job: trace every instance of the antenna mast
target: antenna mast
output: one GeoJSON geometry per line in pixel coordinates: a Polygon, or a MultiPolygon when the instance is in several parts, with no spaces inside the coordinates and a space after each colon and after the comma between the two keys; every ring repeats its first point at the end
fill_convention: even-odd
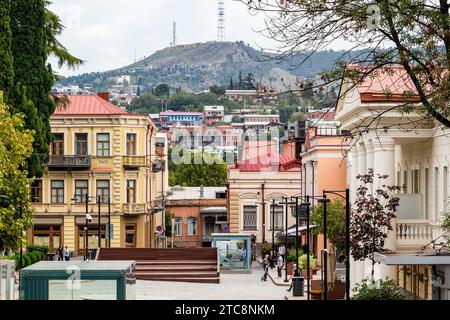
{"type": "Polygon", "coordinates": [[[224,42],[225,40],[225,0],[219,0],[218,3],[218,22],[217,41],[220,42],[224,42]]]}
{"type": "Polygon", "coordinates": [[[177,41],[176,28],[176,23],[177,22],[173,21],[173,26],[172,39],[172,43],[171,43],[173,47],[177,45],[177,41]]]}

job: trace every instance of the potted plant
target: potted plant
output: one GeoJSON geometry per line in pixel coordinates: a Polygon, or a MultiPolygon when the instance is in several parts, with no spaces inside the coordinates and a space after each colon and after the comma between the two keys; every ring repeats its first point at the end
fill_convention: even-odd
{"type": "Polygon", "coordinates": [[[394,280],[386,278],[385,280],[380,279],[376,281],[374,280],[365,279],[360,282],[356,284],[356,286],[353,290],[352,300],[403,300],[404,296],[401,292],[400,287],[396,284],[394,280]]]}
{"type": "MultiPolygon", "coordinates": [[[[299,267],[302,271],[302,276],[307,279],[307,254],[302,253],[299,257],[298,264],[299,262],[299,267]]],[[[312,278],[313,274],[318,270],[317,265],[317,258],[314,254],[310,254],[310,271],[309,278],[312,278]]]]}
{"type": "MultiPolygon", "coordinates": [[[[293,264],[295,263],[296,259],[296,252],[295,248],[293,249],[289,249],[286,254],[287,268],[287,273],[290,274],[292,273],[293,269],[293,264]]],[[[301,253],[300,249],[299,252],[299,258],[301,254],[301,253]]]]}

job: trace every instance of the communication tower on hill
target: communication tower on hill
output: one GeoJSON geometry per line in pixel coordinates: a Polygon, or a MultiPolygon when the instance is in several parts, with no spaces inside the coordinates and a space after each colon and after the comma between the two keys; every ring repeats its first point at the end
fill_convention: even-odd
{"type": "Polygon", "coordinates": [[[225,40],[225,0],[219,0],[218,3],[218,21],[217,40],[219,42],[224,42],[225,40]]]}
{"type": "Polygon", "coordinates": [[[173,21],[173,25],[172,38],[171,46],[173,47],[177,45],[177,41],[176,28],[176,23],[177,22],[173,21]]]}

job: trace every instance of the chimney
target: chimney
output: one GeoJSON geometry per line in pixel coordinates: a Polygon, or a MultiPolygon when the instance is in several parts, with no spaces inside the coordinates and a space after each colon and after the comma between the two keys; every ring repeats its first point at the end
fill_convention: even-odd
{"type": "Polygon", "coordinates": [[[98,92],[97,95],[106,101],[109,102],[109,92],[98,92]]]}

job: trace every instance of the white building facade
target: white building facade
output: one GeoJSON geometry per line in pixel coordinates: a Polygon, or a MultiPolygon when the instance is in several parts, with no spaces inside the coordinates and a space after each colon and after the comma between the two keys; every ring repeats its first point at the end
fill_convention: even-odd
{"type": "MultiPolygon", "coordinates": [[[[353,135],[351,152],[348,156],[347,183],[351,191],[351,202],[354,202],[358,182],[356,178],[357,174],[365,174],[369,168],[373,168],[375,174],[387,175],[386,185],[405,186],[398,194],[400,202],[396,218],[393,222],[393,229],[390,233],[385,244],[386,248],[395,252],[419,251],[442,233],[438,225],[443,213],[449,210],[449,195],[450,129],[442,129],[433,121],[414,113],[406,114],[399,112],[405,101],[404,92],[409,91],[410,84],[403,70],[397,69],[391,75],[382,74],[378,77],[351,88],[349,84],[344,82],[340,90],[344,93],[338,104],[336,118],[342,123],[341,130],[349,130],[353,135]],[[392,96],[388,97],[383,94],[387,87],[392,91],[392,96]]],[[[405,282],[405,267],[376,264],[375,278],[395,278],[401,286],[405,282]]],[[[351,261],[351,286],[354,287],[355,283],[371,275],[371,261],[351,261]]],[[[431,275],[429,268],[424,267],[415,271],[423,274],[423,283],[418,283],[417,296],[426,299],[430,297],[431,275]]],[[[412,97],[410,103],[419,103],[412,97]]],[[[374,186],[378,186],[376,178],[374,186]]]]}

